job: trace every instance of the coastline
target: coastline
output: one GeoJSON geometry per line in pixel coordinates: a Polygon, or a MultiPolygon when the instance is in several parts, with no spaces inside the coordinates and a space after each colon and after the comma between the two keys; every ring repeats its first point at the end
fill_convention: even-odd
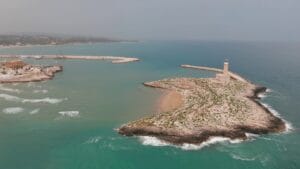
{"type": "Polygon", "coordinates": [[[122,63],[135,62],[140,60],[137,58],[132,57],[114,56],[84,56],[66,55],[0,55],[0,58],[13,58],[24,59],[28,58],[33,59],[67,59],[86,60],[109,60],[113,63],[122,63]]]}
{"type": "Polygon", "coordinates": [[[58,65],[54,65],[56,66],[50,66],[43,68],[43,71],[39,73],[27,74],[19,76],[8,78],[0,78],[0,84],[9,83],[20,83],[35,82],[39,82],[53,79],[56,73],[61,72],[63,71],[63,67],[58,65]]]}
{"type": "MultiPolygon", "coordinates": [[[[122,125],[118,130],[119,134],[127,136],[146,136],[155,137],[164,142],[180,146],[187,144],[194,144],[198,145],[207,141],[215,137],[219,137],[226,138],[230,140],[245,140],[249,137],[247,133],[256,134],[280,133],[286,131],[288,127],[287,123],[281,118],[276,116],[265,106],[260,101],[259,94],[266,92],[267,88],[255,85],[237,74],[230,72],[234,76],[231,81],[241,83],[247,86],[247,90],[238,95],[238,99],[242,97],[246,100],[248,105],[251,110],[250,115],[251,118],[244,121],[236,122],[228,127],[204,127],[206,126],[191,128],[178,127],[178,122],[177,118],[184,115],[186,113],[180,113],[179,110],[157,114],[122,125]],[[167,122],[172,124],[176,123],[177,127],[163,125],[167,122]],[[170,119],[170,121],[165,119],[170,119]]],[[[181,84],[182,80],[184,85],[180,86],[190,88],[189,83],[194,79],[179,78],[175,79],[170,79],[144,83],[144,85],[148,87],[159,88],[168,91],[177,90],[177,83],[171,84],[172,80],[181,84]],[[164,82],[168,80],[169,80],[165,85],[164,82]]],[[[164,100],[164,102],[172,102],[168,104],[177,104],[169,97],[162,96],[159,104],[164,100]]],[[[198,118],[197,115],[188,114],[186,119],[189,118],[198,118]]],[[[189,95],[183,96],[184,103],[187,104],[189,95]]],[[[217,80],[212,77],[207,80],[217,80]]],[[[191,111],[189,107],[186,111],[191,111]]],[[[184,92],[188,93],[188,89],[184,92]]],[[[232,117],[229,116],[230,121],[232,117]]]]}
{"type": "Polygon", "coordinates": [[[20,60],[16,60],[14,61],[0,62],[0,84],[3,83],[16,83],[35,82],[42,81],[52,79],[55,75],[57,73],[63,71],[63,66],[58,65],[46,66],[34,65],[28,64],[20,60]]]}

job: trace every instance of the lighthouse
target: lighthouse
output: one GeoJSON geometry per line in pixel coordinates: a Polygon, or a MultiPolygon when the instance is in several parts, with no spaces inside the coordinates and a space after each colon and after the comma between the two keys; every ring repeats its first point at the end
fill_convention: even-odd
{"type": "Polygon", "coordinates": [[[227,76],[229,75],[229,63],[227,59],[226,59],[224,63],[223,72],[224,75],[227,76]]]}

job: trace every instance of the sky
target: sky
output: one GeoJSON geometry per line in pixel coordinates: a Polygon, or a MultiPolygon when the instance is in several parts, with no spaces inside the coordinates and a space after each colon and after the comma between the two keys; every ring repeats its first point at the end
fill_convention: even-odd
{"type": "Polygon", "coordinates": [[[15,33],[37,32],[42,33],[53,33],[75,35],[83,35],[126,39],[147,40],[218,40],[222,41],[230,40],[253,41],[300,41],[300,0],[0,0],[0,34],[15,33]]]}

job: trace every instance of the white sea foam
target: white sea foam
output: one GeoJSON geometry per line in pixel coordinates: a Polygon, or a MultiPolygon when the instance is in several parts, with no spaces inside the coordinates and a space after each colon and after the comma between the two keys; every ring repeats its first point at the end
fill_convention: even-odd
{"type": "Polygon", "coordinates": [[[141,141],[143,145],[159,146],[166,146],[170,145],[170,144],[163,141],[155,137],[149,136],[138,136],[139,140],[141,141]]]}
{"type": "Polygon", "coordinates": [[[62,102],[63,100],[67,100],[66,98],[64,99],[60,99],[45,97],[47,98],[39,99],[23,99],[22,102],[25,103],[45,103],[56,104],[62,102]]]}
{"type": "Polygon", "coordinates": [[[246,137],[249,138],[254,138],[259,136],[259,135],[251,133],[245,133],[246,137]]]}
{"type": "Polygon", "coordinates": [[[263,98],[267,97],[265,93],[261,93],[257,95],[259,96],[258,97],[262,99],[263,98]]]}
{"type": "Polygon", "coordinates": [[[262,99],[265,98],[266,98],[268,93],[272,92],[272,90],[268,88],[267,88],[265,92],[261,93],[258,94],[258,97],[262,99]]]}
{"type": "Polygon", "coordinates": [[[232,144],[237,144],[242,142],[246,140],[240,139],[231,139],[228,141],[232,144]]]}
{"type": "Polygon", "coordinates": [[[5,94],[0,94],[0,98],[3,98],[4,100],[17,102],[28,103],[45,103],[56,104],[61,102],[65,100],[67,100],[67,98],[62,99],[52,98],[47,97],[42,99],[26,99],[11,95],[5,94]]]}
{"type": "Polygon", "coordinates": [[[19,97],[6,94],[0,94],[0,98],[3,98],[4,100],[11,101],[20,102],[21,100],[19,97]]]}
{"type": "Polygon", "coordinates": [[[251,158],[247,157],[243,157],[239,155],[233,154],[231,154],[232,158],[239,160],[246,161],[253,161],[257,158],[253,157],[251,158]]]}
{"type": "Polygon", "coordinates": [[[75,117],[79,116],[79,111],[62,111],[57,113],[61,114],[62,116],[75,117]]]}
{"type": "Polygon", "coordinates": [[[24,109],[20,107],[11,107],[3,109],[3,113],[8,114],[16,114],[20,113],[24,111],[24,109]]]}
{"type": "Polygon", "coordinates": [[[268,88],[266,90],[267,93],[273,92],[273,90],[268,88]]]}
{"type": "Polygon", "coordinates": [[[289,132],[293,130],[293,127],[291,123],[287,121],[280,117],[282,116],[274,109],[273,108],[273,107],[265,103],[260,103],[265,107],[275,116],[283,120],[285,124],[286,130],[286,132],[289,132]]]}
{"type": "Polygon", "coordinates": [[[97,136],[96,137],[92,137],[88,139],[85,143],[87,144],[91,144],[99,142],[102,138],[103,137],[97,136]]]}
{"type": "Polygon", "coordinates": [[[212,145],[217,143],[224,142],[230,142],[230,138],[222,137],[212,137],[210,138],[206,141],[202,143],[197,145],[198,144],[186,144],[186,143],[181,146],[182,149],[185,150],[198,150],[203,148],[204,147],[212,145]]]}
{"type": "Polygon", "coordinates": [[[40,110],[38,107],[37,109],[35,109],[29,112],[29,114],[34,115],[32,114],[37,114],[40,110]]]}
{"type": "Polygon", "coordinates": [[[8,92],[19,93],[20,93],[22,92],[18,89],[14,89],[5,87],[2,85],[0,85],[0,90],[8,92]]]}
{"type": "Polygon", "coordinates": [[[34,90],[33,93],[44,93],[42,94],[48,93],[48,90],[42,89],[44,90],[34,90]]]}
{"type": "Polygon", "coordinates": [[[219,143],[224,142],[228,142],[233,144],[238,143],[239,143],[244,140],[237,139],[231,140],[230,138],[222,137],[212,137],[206,141],[200,144],[192,144],[184,143],[183,145],[179,146],[168,143],[155,137],[151,136],[138,136],[139,139],[143,145],[158,146],[172,146],[180,148],[184,150],[198,150],[210,145],[219,143]]]}

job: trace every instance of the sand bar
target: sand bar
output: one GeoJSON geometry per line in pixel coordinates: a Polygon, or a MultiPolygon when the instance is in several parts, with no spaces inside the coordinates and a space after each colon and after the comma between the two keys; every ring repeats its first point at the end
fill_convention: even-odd
{"type": "Polygon", "coordinates": [[[24,59],[28,58],[33,59],[67,59],[86,60],[109,60],[113,62],[111,63],[122,63],[135,62],[140,60],[137,58],[132,57],[114,56],[85,56],[67,55],[0,55],[0,58],[15,58],[24,59]]]}

